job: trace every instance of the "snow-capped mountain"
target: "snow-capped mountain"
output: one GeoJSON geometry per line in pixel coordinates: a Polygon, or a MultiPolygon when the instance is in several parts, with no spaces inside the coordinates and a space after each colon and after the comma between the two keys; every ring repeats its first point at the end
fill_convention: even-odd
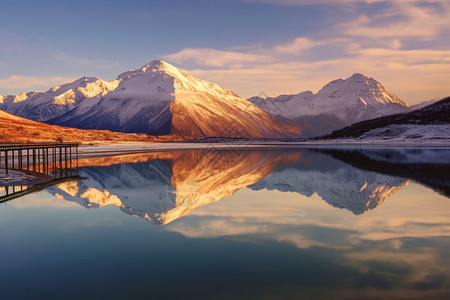
{"type": "Polygon", "coordinates": [[[105,81],[95,77],[83,77],[71,83],[53,87],[46,92],[37,92],[23,93],[16,95],[0,96],[0,109],[15,115],[25,118],[37,121],[47,121],[63,114],[73,109],[85,100],[93,102],[98,101],[99,97],[118,87],[119,80],[105,81]]]}
{"type": "Polygon", "coordinates": [[[82,78],[71,83],[55,87],[44,93],[43,92],[4,97],[0,102],[0,109],[23,117],[59,125],[84,129],[104,129],[123,132],[138,132],[156,135],[169,134],[193,137],[216,137],[271,138],[298,137],[302,135],[302,129],[291,121],[278,119],[262,109],[232,92],[213,83],[195,78],[185,71],[160,60],[155,60],[139,69],[126,72],[118,76],[117,80],[107,82],[97,78],[82,78]]]}
{"type": "Polygon", "coordinates": [[[374,79],[357,73],[346,79],[338,79],[331,82],[326,85],[316,94],[308,91],[293,95],[282,95],[272,98],[253,97],[248,100],[266,110],[275,116],[279,116],[293,121],[300,125],[304,130],[305,135],[310,137],[324,134],[360,121],[375,118],[381,116],[411,111],[411,107],[393,94],[389,92],[378,82],[374,79]]]}

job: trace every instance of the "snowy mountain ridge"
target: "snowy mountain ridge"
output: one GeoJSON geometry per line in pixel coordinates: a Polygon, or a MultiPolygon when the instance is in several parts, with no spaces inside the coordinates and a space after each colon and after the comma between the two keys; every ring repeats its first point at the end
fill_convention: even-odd
{"type": "Polygon", "coordinates": [[[156,135],[173,134],[181,136],[200,137],[263,138],[291,138],[320,136],[361,121],[399,113],[409,112],[424,106],[427,102],[410,106],[385,88],[373,78],[357,73],[346,79],[332,80],[315,94],[307,91],[292,95],[281,95],[277,97],[252,97],[247,101],[241,98],[232,91],[210,82],[195,78],[186,71],[160,60],[155,60],[135,70],[130,70],[119,75],[116,80],[107,81],[94,77],[83,77],[71,83],[53,87],[46,92],[21,93],[15,96],[0,96],[0,109],[21,117],[53,124],[84,129],[103,129],[125,132],[141,132],[156,135]]]}
{"type": "Polygon", "coordinates": [[[36,121],[47,121],[55,117],[63,114],[71,110],[85,100],[102,96],[115,89],[120,84],[118,80],[105,81],[96,77],[83,77],[76,80],[71,83],[55,86],[51,88],[46,92],[37,92],[21,93],[17,95],[0,96],[0,109],[18,116],[36,121]]]}
{"type": "Polygon", "coordinates": [[[411,111],[410,106],[396,96],[385,89],[379,82],[373,78],[357,73],[346,79],[338,79],[330,82],[315,94],[310,91],[306,91],[293,95],[282,95],[272,98],[253,97],[248,100],[273,114],[293,121],[303,127],[306,135],[311,136],[324,134],[360,121],[387,115],[411,111]]]}

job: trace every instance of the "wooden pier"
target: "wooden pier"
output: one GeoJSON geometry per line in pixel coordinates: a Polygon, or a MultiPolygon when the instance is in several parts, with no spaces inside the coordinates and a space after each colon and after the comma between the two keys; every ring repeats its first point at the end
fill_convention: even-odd
{"type": "Polygon", "coordinates": [[[74,168],[78,168],[78,148],[79,144],[75,143],[39,143],[34,144],[0,144],[0,169],[5,169],[7,175],[10,170],[26,170],[51,175],[55,177],[74,168]]]}

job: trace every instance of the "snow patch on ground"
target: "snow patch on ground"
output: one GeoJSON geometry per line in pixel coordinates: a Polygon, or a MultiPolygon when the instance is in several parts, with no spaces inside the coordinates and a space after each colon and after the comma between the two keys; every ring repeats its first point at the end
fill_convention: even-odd
{"type": "Polygon", "coordinates": [[[435,144],[450,145],[450,124],[428,125],[401,124],[399,125],[391,125],[384,127],[373,129],[356,138],[346,138],[329,140],[335,143],[353,143],[376,144],[382,143],[385,144],[435,144]]]}

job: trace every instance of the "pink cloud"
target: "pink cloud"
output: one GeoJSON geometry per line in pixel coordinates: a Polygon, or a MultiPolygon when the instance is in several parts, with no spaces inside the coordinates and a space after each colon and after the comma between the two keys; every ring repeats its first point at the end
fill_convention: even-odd
{"type": "Polygon", "coordinates": [[[0,87],[4,89],[20,89],[24,91],[27,91],[31,89],[43,89],[45,90],[51,87],[56,85],[73,81],[76,78],[66,77],[35,77],[16,75],[12,75],[5,79],[0,79],[0,87]]]}
{"type": "Polygon", "coordinates": [[[175,63],[192,62],[200,66],[223,67],[231,65],[235,65],[253,63],[261,63],[274,60],[272,58],[263,54],[243,53],[232,51],[223,51],[207,48],[198,48],[194,49],[190,48],[186,48],[177,53],[164,55],[163,58],[175,63]]]}

